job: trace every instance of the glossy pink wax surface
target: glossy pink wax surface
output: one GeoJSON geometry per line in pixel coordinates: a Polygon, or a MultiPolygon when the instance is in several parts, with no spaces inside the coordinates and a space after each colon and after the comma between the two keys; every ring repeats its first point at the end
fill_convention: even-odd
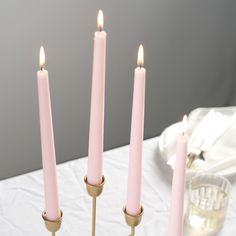
{"type": "Polygon", "coordinates": [[[92,84],[91,98],[90,121],[89,139],[88,162],[88,169],[87,178],[89,183],[95,185],[100,184],[102,180],[103,170],[103,147],[104,125],[104,111],[105,89],[105,77],[106,55],[106,32],[102,31],[95,32],[94,41],[93,69],[92,84]]]}
{"type": "Polygon", "coordinates": [[[183,236],[183,223],[184,207],[184,203],[185,181],[186,169],[187,147],[188,139],[187,135],[185,135],[181,134],[178,138],[177,144],[176,155],[176,161],[175,168],[173,176],[172,185],[171,206],[169,229],[168,227],[169,232],[168,236],[183,236]]]}
{"type": "Polygon", "coordinates": [[[41,143],[42,155],[43,171],[44,177],[45,199],[45,208],[48,220],[55,220],[60,217],[60,213],[58,191],[57,182],[56,163],[56,159],[54,143],[54,138],[52,118],[51,107],[50,93],[49,86],[48,73],[45,69],[37,72],[38,84],[39,110],[40,116],[41,143]]]}
{"type": "Polygon", "coordinates": [[[128,183],[127,198],[126,211],[132,215],[136,215],[140,213],[141,203],[141,188],[142,166],[142,145],[143,141],[144,121],[145,96],[145,89],[146,71],[143,67],[141,68],[139,67],[135,69],[134,87],[133,94],[132,121],[131,124],[130,147],[130,153],[128,183]]]}

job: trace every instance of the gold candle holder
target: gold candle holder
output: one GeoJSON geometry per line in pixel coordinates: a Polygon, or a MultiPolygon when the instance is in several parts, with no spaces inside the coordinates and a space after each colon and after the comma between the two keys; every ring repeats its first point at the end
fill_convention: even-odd
{"type": "Polygon", "coordinates": [[[139,225],[142,219],[143,211],[144,211],[142,206],[141,205],[141,210],[139,214],[137,215],[132,215],[128,213],[127,214],[126,207],[123,208],[123,211],[125,215],[125,220],[127,224],[127,225],[131,227],[131,232],[130,236],[135,236],[135,227],[139,225]]]}
{"type": "Polygon", "coordinates": [[[106,177],[102,176],[102,180],[101,184],[97,185],[93,185],[88,183],[87,176],[85,176],[84,181],[85,182],[87,191],[89,195],[93,198],[92,207],[92,236],[95,236],[96,228],[96,198],[102,193],[104,184],[105,184],[105,178],[106,177]]]}
{"type": "Polygon", "coordinates": [[[45,225],[48,231],[52,233],[52,236],[55,236],[57,231],[60,229],[63,216],[63,212],[61,210],[61,215],[59,219],[55,220],[51,220],[47,219],[46,212],[45,210],[42,214],[42,217],[45,223],[45,225]]]}

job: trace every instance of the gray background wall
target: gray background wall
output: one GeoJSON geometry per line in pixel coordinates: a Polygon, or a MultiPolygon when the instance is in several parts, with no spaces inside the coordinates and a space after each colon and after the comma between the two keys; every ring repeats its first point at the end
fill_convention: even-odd
{"type": "Polygon", "coordinates": [[[183,114],[199,106],[220,106],[234,104],[236,63],[236,0],[230,0],[132,0],[128,1],[100,0],[92,1],[80,0],[42,0],[38,1],[26,0],[9,0],[1,2],[0,11],[0,152],[0,178],[5,178],[41,168],[41,158],[36,76],[38,68],[38,57],[40,45],[44,45],[47,59],[47,68],[50,73],[50,79],[57,158],[59,163],[68,160],[87,155],[87,143],[88,137],[93,37],[96,26],[96,16],[99,8],[103,9],[105,17],[105,28],[108,34],[105,133],[105,150],[129,143],[133,77],[133,70],[136,63],[137,49],[140,42],[144,44],[145,54],[145,63],[147,70],[145,138],[156,136],[168,125],[180,119],[183,114]]]}

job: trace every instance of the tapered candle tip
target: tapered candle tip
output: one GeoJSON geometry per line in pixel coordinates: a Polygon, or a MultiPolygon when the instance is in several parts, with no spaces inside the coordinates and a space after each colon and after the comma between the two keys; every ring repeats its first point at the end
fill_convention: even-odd
{"type": "Polygon", "coordinates": [[[39,60],[40,62],[40,66],[41,70],[43,70],[45,65],[45,54],[43,46],[41,46],[40,49],[40,56],[39,60]]]}
{"type": "Polygon", "coordinates": [[[188,124],[188,120],[187,115],[184,115],[182,123],[182,132],[185,133],[187,132],[188,124]]]}
{"type": "Polygon", "coordinates": [[[144,64],[144,49],[142,43],[139,47],[138,54],[138,58],[137,62],[138,66],[142,67],[144,64]]]}
{"type": "Polygon", "coordinates": [[[100,9],[98,13],[97,20],[97,26],[99,31],[102,31],[104,26],[104,20],[103,11],[100,9]]]}

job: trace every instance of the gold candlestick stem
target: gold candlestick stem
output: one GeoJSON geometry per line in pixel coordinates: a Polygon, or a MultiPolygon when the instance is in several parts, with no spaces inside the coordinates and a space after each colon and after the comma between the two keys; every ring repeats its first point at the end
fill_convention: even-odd
{"type": "Polygon", "coordinates": [[[96,197],[93,197],[93,201],[92,214],[93,218],[92,219],[92,236],[95,236],[96,220],[96,197]]]}
{"type": "Polygon", "coordinates": [[[60,229],[62,221],[63,216],[63,212],[61,210],[61,215],[59,219],[55,220],[49,220],[47,217],[46,212],[45,210],[42,214],[42,217],[45,223],[45,225],[48,231],[51,232],[52,236],[56,236],[56,232],[60,229]]]}
{"type": "Polygon", "coordinates": [[[131,236],[135,236],[135,227],[133,227],[135,226],[131,227],[131,236]]]}
{"type": "Polygon", "coordinates": [[[127,212],[125,207],[124,206],[123,211],[125,215],[125,218],[127,225],[131,227],[131,232],[130,236],[135,236],[135,227],[139,225],[142,219],[143,211],[143,207],[141,207],[141,209],[140,214],[136,215],[132,215],[128,213],[127,212]]]}
{"type": "Polygon", "coordinates": [[[92,236],[95,236],[96,232],[96,200],[98,196],[102,193],[104,184],[105,184],[105,178],[103,175],[101,184],[97,185],[93,185],[88,183],[87,178],[87,176],[85,176],[84,181],[85,182],[87,191],[89,195],[93,198],[92,203],[92,236]]]}

